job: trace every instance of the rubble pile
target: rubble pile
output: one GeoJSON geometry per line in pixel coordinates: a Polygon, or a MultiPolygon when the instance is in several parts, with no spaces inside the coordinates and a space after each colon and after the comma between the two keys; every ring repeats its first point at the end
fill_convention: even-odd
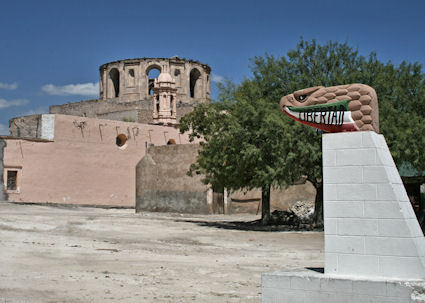
{"type": "Polygon", "coordinates": [[[271,213],[271,217],[270,221],[272,225],[277,225],[284,226],[291,230],[312,230],[318,227],[313,223],[314,208],[310,202],[302,201],[298,201],[287,211],[276,210],[271,213]]]}

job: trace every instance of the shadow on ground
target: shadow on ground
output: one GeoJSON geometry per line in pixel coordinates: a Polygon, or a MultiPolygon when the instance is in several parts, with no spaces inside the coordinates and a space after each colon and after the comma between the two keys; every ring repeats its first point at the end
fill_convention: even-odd
{"type": "Polygon", "coordinates": [[[193,223],[199,225],[197,226],[212,227],[222,229],[235,230],[254,231],[271,232],[294,231],[323,231],[319,228],[300,228],[299,226],[287,225],[262,225],[261,220],[247,221],[207,221],[184,219],[174,221],[179,222],[193,223]]]}

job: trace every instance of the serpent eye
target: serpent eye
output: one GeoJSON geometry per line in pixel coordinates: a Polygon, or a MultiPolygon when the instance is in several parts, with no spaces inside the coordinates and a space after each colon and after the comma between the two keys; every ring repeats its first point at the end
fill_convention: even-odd
{"type": "Polygon", "coordinates": [[[299,95],[297,99],[300,101],[304,101],[307,97],[307,95],[300,95],[300,97],[299,95]]]}

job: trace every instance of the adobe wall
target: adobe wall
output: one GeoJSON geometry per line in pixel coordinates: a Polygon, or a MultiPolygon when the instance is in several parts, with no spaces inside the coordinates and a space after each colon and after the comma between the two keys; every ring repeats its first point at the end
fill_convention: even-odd
{"type": "Polygon", "coordinates": [[[185,144],[183,145],[171,145],[150,147],[145,156],[137,165],[136,170],[136,212],[145,211],[154,211],[171,212],[188,213],[209,214],[207,199],[207,193],[208,187],[202,183],[200,174],[192,177],[186,175],[191,163],[196,160],[197,152],[199,148],[199,144],[185,144]]]}
{"type": "Polygon", "coordinates": [[[4,150],[6,146],[6,142],[5,140],[0,138],[0,182],[1,180],[0,187],[0,201],[4,201],[7,200],[7,195],[5,191],[4,180],[5,176],[4,175],[4,160],[3,162],[4,156],[4,150]]]}
{"type": "Polygon", "coordinates": [[[10,201],[23,202],[81,204],[135,207],[135,169],[137,164],[144,155],[148,144],[165,145],[171,138],[177,142],[189,143],[187,136],[179,134],[177,129],[170,127],[115,121],[63,115],[42,115],[54,119],[54,140],[37,140],[3,137],[7,144],[4,150],[4,161],[5,169],[10,168],[18,169],[18,191],[8,192],[10,201]],[[123,134],[128,138],[125,146],[119,147],[116,143],[118,134],[123,134]]]}
{"type": "MultiPolygon", "coordinates": [[[[136,170],[136,212],[145,210],[152,211],[195,213],[209,213],[206,201],[206,192],[208,188],[201,181],[202,176],[198,175],[191,177],[186,175],[191,163],[196,162],[198,144],[191,145],[174,145],[150,147],[146,155],[138,164],[136,170]]],[[[271,210],[287,210],[298,201],[310,202],[313,207],[316,193],[314,186],[310,182],[306,182],[284,188],[271,190],[271,210]]],[[[257,213],[261,202],[261,190],[255,189],[250,191],[238,191],[230,193],[229,200],[229,213],[257,213]]]]}

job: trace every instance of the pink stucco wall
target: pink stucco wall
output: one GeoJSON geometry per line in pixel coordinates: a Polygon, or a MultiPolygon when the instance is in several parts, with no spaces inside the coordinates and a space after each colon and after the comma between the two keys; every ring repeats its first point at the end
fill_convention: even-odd
{"type": "Polygon", "coordinates": [[[189,143],[187,135],[180,135],[176,129],[171,127],[88,118],[64,115],[54,115],[54,139],[50,141],[37,141],[18,138],[4,138],[7,144],[4,151],[4,162],[5,170],[12,169],[18,170],[18,190],[8,192],[9,201],[22,202],[28,202],[103,205],[135,207],[135,166],[145,154],[147,144],[164,145],[172,138],[177,144],[185,144],[189,143]],[[116,145],[116,138],[118,134],[124,134],[128,138],[126,146],[121,148],[116,145]]]}

